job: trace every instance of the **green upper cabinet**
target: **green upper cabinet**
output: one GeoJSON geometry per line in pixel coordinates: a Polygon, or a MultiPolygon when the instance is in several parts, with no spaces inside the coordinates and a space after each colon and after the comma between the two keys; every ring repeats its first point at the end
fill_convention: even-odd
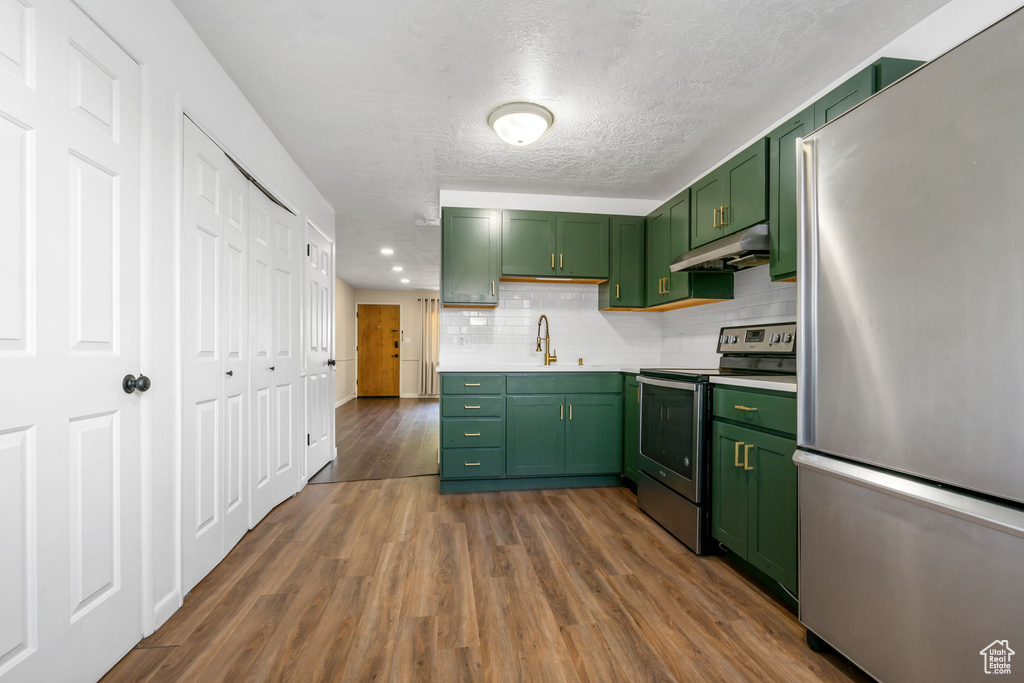
{"type": "Polygon", "coordinates": [[[557,224],[558,275],[575,278],[598,278],[605,279],[609,277],[609,216],[590,214],[557,213],[557,224]]]}
{"type": "Polygon", "coordinates": [[[623,406],[623,475],[635,483],[637,482],[637,471],[639,451],[639,404],[640,396],[637,375],[624,375],[623,406]]]}
{"type": "Polygon", "coordinates": [[[707,175],[692,186],[693,197],[690,248],[696,248],[722,237],[767,220],[768,168],[768,141],[767,137],[756,142],[707,175]]]}
{"type": "Polygon", "coordinates": [[[690,191],[684,191],[671,200],[668,205],[669,251],[666,255],[664,268],[669,275],[664,286],[668,300],[673,301],[689,297],[691,292],[691,274],[682,272],[674,273],[667,269],[676,258],[690,250],[691,196],[690,191]]]}
{"type": "Polygon", "coordinates": [[[474,306],[496,306],[498,302],[497,282],[500,277],[500,211],[494,210],[455,208],[445,208],[442,213],[442,303],[447,306],[469,305],[474,306]]]}
{"type": "Polygon", "coordinates": [[[558,274],[556,257],[558,245],[557,215],[553,212],[524,211],[520,210],[505,210],[501,212],[501,274],[508,276],[544,276],[551,277],[558,274]]]}
{"type": "Polygon", "coordinates": [[[663,207],[647,217],[646,226],[646,303],[648,307],[663,304],[668,300],[668,296],[665,292],[665,281],[670,275],[668,268],[668,255],[671,251],[670,244],[670,233],[669,216],[667,207],[663,207]]]}
{"type": "Polygon", "coordinates": [[[796,277],[797,263],[797,205],[796,166],[797,158],[796,139],[807,136],[817,128],[831,121],[920,66],[923,62],[913,60],[882,58],[831,91],[809,107],[781,125],[769,134],[770,162],[769,218],[771,238],[770,274],[773,280],[790,280],[796,277]]]}
{"type": "Polygon", "coordinates": [[[623,400],[620,394],[582,394],[566,396],[565,449],[565,474],[620,474],[623,468],[622,432],[623,400]]]}
{"type": "Polygon", "coordinates": [[[645,219],[640,217],[612,216],[611,221],[610,238],[611,242],[610,257],[610,274],[607,282],[600,284],[598,292],[600,310],[644,308],[645,304],[645,219]]]}
{"type": "Polygon", "coordinates": [[[563,474],[565,461],[565,397],[561,395],[526,396],[510,396],[506,398],[506,474],[510,476],[539,476],[563,474]]]}

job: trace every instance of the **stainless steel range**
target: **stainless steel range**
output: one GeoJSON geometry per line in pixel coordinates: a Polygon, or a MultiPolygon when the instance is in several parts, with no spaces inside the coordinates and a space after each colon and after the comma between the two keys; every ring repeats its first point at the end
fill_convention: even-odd
{"type": "Polygon", "coordinates": [[[646,512],[696,553],[701,554],[710,551],[708,465],[710,441],[710,383],[712,377],[721,375],[744,376],[795,375],[796,358],[795,349],[796,323],[779,324],[730,327],[721,328],[717,349],[722,355],[718,368],[705,370],[659,368],[641,369],[640,448],[638,483],[638,505],[646,512]]]}

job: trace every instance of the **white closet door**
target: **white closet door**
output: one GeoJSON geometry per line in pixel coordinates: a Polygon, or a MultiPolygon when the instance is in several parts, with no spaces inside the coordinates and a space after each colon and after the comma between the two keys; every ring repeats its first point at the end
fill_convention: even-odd
{"type": "MultiPolygon", "coordinates": [[[[0,675],[7,680],[50,681],[96,680],[141,638],[140,459],[140,403],[147,395],[122,391],[122,376],[140,373],[140,241],[139,66],[70,2],[55,0],[0,0],[0,379],[0,675]]],[[[154,377],[153,391],[165,390],[170,378],[154,377]]]]}
{"type": "Polygon", "coordinates": [[[183,410],[182,550],[183,589],[186,593],[221,560],[249,526],[243,490],[245,471],[239,459],[244,455],[246,374],[244,351],[246,314],[242,297],[245,281],[245,205],[248,181],[211,139],[186,118],[184,122],[185,156],[182,248],[183,410]]]}
{"type": "Polygon", "coordinates": [[[273,202],[256,187],[250,184],[250,269],[250,315],[249,332],[252,411],[252,472],[253,492],[251,525],[256,525],[274,506],[298,491],[302,437],[300,417],[299,339],[300,325],[298,253],[299,234],[296,217],[273,202]]]}
{"type": "Polygon", "coordinates": [[[334,389],[333,368],[330,364],[333,346],[333,243],[312,224],[307,223],[307,255],[305,261],[305,315],[307,444],[306,478],[310,477],[334,457],[334,389]]]}

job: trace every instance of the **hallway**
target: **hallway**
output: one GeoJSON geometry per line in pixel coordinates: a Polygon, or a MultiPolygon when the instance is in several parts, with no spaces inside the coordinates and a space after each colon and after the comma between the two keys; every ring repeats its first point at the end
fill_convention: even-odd
{"type": "Polygon", "coordinates": [[[397,478],[438,474],[439,424],[439,399],[357,398],[336,409],[336,438],[338,457],[310,478],[310,484],[397,478]]]}

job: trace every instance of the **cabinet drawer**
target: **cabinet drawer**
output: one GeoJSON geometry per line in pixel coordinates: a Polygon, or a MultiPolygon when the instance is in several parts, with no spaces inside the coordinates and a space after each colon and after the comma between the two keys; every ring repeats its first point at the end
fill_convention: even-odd
{"type": "Polygon", "coordinates": [[[523,373],[507,375],[506,392],[510,394],[559,394],[582,393],[622,393],[622,379],[619,373],[523,373]]]}
{"type": "Polygon", "coordinates": [[[713,391],[713,410],[715,418],[724,418],[756,428],[768,429],[789,434],[796,434],[796,396],[759,393],[749,391],[721,388],[716,386],[713,391]]]}
{"type": "Polygon", "coordinates": [[[442,379],[442,394],[501,394],[502,375],[498,374],[443,374],[442,379]]]}
{"type": "Polygon", "coordinates": [[[443,419],[441,424],[442,438],[442,447],[447,448],[479,448],[502,447],[504,439],[504,422],[500,420],[455,419],[443,419]]]}
{"type": "Polygon", "coordinates": [[[441,398],[442,417],[502,417],[502,400],[500,396],[487,397],[466,395],[468,396],[448,396],[441,398]]]}
{"type": "Polygon", "coordinates": [[[461,448],[459,449],[443,449],[441,456],[441,475],[446,478],[470,478],[501,477],[504,473],[504,463],[503,452],[501,448],[461,448]]]}

